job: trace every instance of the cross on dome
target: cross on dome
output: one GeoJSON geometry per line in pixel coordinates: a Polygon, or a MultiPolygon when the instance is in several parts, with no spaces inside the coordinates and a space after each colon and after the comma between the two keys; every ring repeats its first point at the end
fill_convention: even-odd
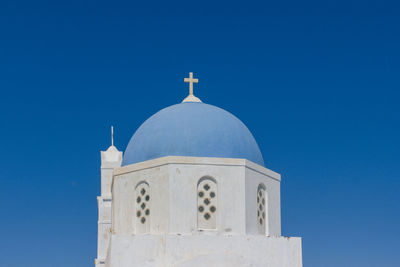
{"type": "Polygon", "coordinates": [[[189,84],[189,95],[193,95],[193,83],[198,83],[198,79],[193,79],[193,72],[190,72],[189,74],[189,78],[184,78],[184,82],[190,83],[189,84]]]}
{"type": "Polygon", "coordinates": [[[184,78],[184,82],[190,83],[189,84],[189,95],[181,102],[202,102],[199,98],[195,97],[193,93],[193,85],[194,83],[198,83],[198,79],[197,78],[193,78],[193,72],[190,72],[189,74],[189,78],[184,78]]]}

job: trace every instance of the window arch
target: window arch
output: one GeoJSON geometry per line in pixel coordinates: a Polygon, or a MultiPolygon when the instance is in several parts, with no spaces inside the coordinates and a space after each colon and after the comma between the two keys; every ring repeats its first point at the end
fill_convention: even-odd
{"type": "Polygon", "coordinates": [[[135,217],[136,233],[146,233],[150,231],[151,200],[150,187],[147,182],[140,182],[135,189],[135,217]]]}
{"type": "Polygon", "coordinates": [[[214,178],[208,177],[204,177],[199,180],[197,187],[197,225],[198,229],[203,230],[209,230],[216,229],[217,215],[218,208],[217,205],[217,198],[218,194],[217,189],[217,184],[214,178]]]}
{"type": "Polygon", "coordinates": [[[259,234],[266,234],[266,230],[268,226],[268,216],[267,212],[268,202],[266,190],[266,188],[264,184],[259,184],[259,185],[257,189],[257,220],[258,230],[259,234]]]}

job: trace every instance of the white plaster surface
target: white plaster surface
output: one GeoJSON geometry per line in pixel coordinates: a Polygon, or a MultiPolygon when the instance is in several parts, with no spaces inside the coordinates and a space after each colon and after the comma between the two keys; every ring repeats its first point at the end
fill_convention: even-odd
{"type": "Polygon", "coordinates": [[[106,263],[106,267],[132,267],[136,266],[147,267],[302,267],[301,238],[269,237],[258,235],[245,236],[241,235],[147,235],[123,236],[113,235],[111,238],[111,244],[106,263]]]}
{"type": "Polygon", "coordinates": [[[168,233],[192,233],[198,231],[197,218],[197,186],[200,179],[204,177],[211,177],[216,181],[218,194],[217,193],[216,232],[221,233],[225,232],[243,234],[247,233],[258,234],[257,217],[257,190],[259,183],[265,184],[268,197],[268,212],[272,215],[268,216],[269,229],[264,232],[280,236],[280,175],[260,166],[243,159],[184,157],[165,157],[115,169],[112,188],[113,200],[112,232],[116,234],[137,234],[134,221],[136,211],[135,206],[135,189],[138,184],[144,181],[148,184],[152,193],[151,198],[151,221],[149,233],[159,234],[168,233]]]}
{"type": "Polygon", "coordinates": [[[265,229],[266,235],[281,236],[281,217],[280,194],[280,178],[269,176],[266,177],[265,173],[253,168],[246,168],[245,174],[246,180],[246,233],[251,234],[258,234],[258,227],[257,220],[253,219],[257,217],[257,206],[254,204],[256,200],[257,191],[259,184],[264,184],[266,191],[266,198],[267,205],[266,210],[267,216],[266,231],[265,229]]]}

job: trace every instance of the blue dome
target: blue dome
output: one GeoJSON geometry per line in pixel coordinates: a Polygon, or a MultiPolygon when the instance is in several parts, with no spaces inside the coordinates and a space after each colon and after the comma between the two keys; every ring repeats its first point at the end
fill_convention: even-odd
{"type": "Polygon", "coordinates": [[[222,109],[208,104],[192,102],[185,102],[168,107],[158,112],[145,121],[134,134],[129,143],[124,154],[122,165],[123,166],[161,157],[168,156],[218,157],[221,158],[244,158],[264,166],[263,158],[258,146],[253,136],[246,126],[237,118],[230,113],[222,109]]]}

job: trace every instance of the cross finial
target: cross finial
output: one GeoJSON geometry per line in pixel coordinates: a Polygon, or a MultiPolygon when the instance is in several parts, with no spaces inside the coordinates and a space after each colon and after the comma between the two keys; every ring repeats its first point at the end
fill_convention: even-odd
{"type": "Polygon", "coordinates": [[[114,146],[113,135],[113,126],[111,126],[111,146],[114,146]]]}
{"type": "Polygon", "coordinates": [[[184,78],[184,82],[188,82],[189,84],[189,95],[193,95],[193,83],[198,83],[198,79],[193,79],[193,72],[190,72],[189,74],[189,78],[184,78]]]}
{"type": "Polygon", "coordinates": [[[193,91],[193,85],[194,83],[198,83],[198,79],[194,79],[193,76],[193,72],[190,72],[189,74],[189,78],[184,78],[184,82],[190,83],[189,84],[189,96],[184,99],[183,102],[200,102],[202,101],[198,98],[194,96],[193,91]]]}

